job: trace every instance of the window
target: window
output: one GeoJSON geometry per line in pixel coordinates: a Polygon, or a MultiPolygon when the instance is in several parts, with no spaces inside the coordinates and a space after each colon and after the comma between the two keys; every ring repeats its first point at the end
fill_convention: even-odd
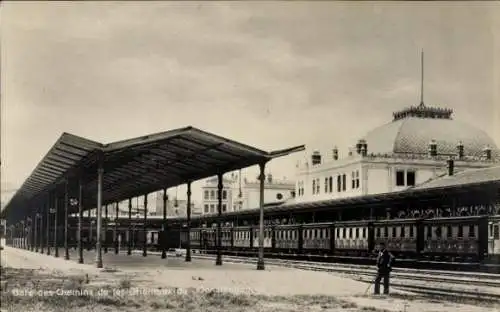
{"type": "Polygon", "coordinates": [[[320,192],[320,180],[318,177],[316,180],[316,193],[319,194],[320,192]]]}
{"type": "Polygon", "coordinates": [[[343,238],[346,238],[346,228],[343,228],[343,238]]]}
{"type": "Polygon", "coordinates": [[[406,184],[408,186],[414,186],[415,184],[415,172],[413,171],[407,171],[407,175],[406,184]]]}
{"type": "Polygon", "coordinates": [[[447,238],[451,238],[452,236],[452,228],[449,224],[447,227],[447,238]]]}
{"type": "Polygon", "coordinates": [[[351,228],[349,228],[349,238],[353,238],[353,229],[351,228]]]}
{"type": "Polygon", "coordinates": [[[460,224],[458,227],[458,233],[457,237],[462,238],[463,236],[463,228],[460,224]]]}
{"type": "MultiPolygon", "coordinates": [[[[207,213],[209,212],[209,206],[210,205],[206,204],[204,206],[204,212],[207,213]]],[[[207,193],[208,195],[208,192],[207,193]]]]}
{"type": "Polygon", "coordinates": [[[359,238],[359,228],[356,228],[355,233],[355,237],[358,238],[359,238]]]}
{"type": "Polygon", "coordinates": [[[204,199],[207,200],[209,199],[209,192],[210,191],[206,190],[204,192],[204,199]]]}
{"type": "Polygon", "coordinates": [[[210,204],[210,211],[211,213],[215,212],[215,208],[214,204],[210,204]]]}
{"type": "Polygon", "coordinates": [[[324,190],[325,194],[328,193],[328,179],[329,178],[325,177],[324,182],[324,190]]]}
{"type": "Polygon", "coordinates": [[[339,174],[337,177],[337,191],[340,192],[341,192],[341,177],[339,174]]]}
{"type": "Polygon", "coordinates": [[[392,227],[392,236],[393,238],[396,237],[396,227],[392,227]]]}
{"type": "Polygon", "coordinates": [[[333,180],[331,176],[329,178],[329,192],[332,193],[333,185],[333,180]]]}
{"type": "Polygon", "coordinates": [[[210,199],[212,199],[212,201],[215,197],[215,192],[216,191],[212,190],[210,192],[210,199]]]}
{"type": "Polygon", "coordinates": [[[362,235],[363,238],[366,238],[366,228],[363,228],[362,235]]]}
{"type": "Polygon", "coordinates": [[[354,189],[356,188],[355,176],[355,172],[353,172],[355,171],[351,172],[351,188],[354,189]]]}
{"type": "Polygon", "coordinates": [[[227,205],[226,204],[222,204],[222,212],[225,212],[227,209],[227,205]]]}
{"type": "Polygon", "coordinates": [[[312,185],[312,194],[315,194],[316,190],[316,181],[314,178],[312,185]]]}
{"type": "Polygon", "coordinates": [[[222,199],[227,199],[227,192],[228,191],[224,190],[222,192],[222,199]]]}
{"type": "Polygon", "coordinates": [[[376,235],[376,237],[381,237],[381,228],[377,228],[376,235]]]}
{"type": "Polygon", "coordinates": [[[432,237],[432,227],[430,226],[428,226],[427,231],[427,237],[430,238],[432,237]]]}
{"type": "Polygon", "coordinates": [[[410,226],[409,235],[410,238],[413,238],[414,236],[414,227],[412,226],[410,226]]]}
{"type": "Polygon", "coordinates": [[[494,239],[500,239],[500,227],[499,225],[495,225],[493,229],[493,235],[494,239]]]}
{"type": "Polygon", "coordinates": [[[405,226],[401,226],[400,231],[400,237],[403,238],[405,237],[405,226]]]}
{"type": "Polygon", "coordinates": [[[359,173],[359,171],[356,171],[356,188],[359,188],[360,184],[359,173]]]}
{"type": "Polygon", "coordinates": [[[396,186],[403,186],[405,185],[404,180],[404,171],[400,171],[402,170],[396,172],[396,186]]]}
{"type": "Polygon", "coordinates": [[[475,232],[474,225],[469,225],[469,230],[468,237],[472,238],[475,237],[475,232]]]}
{"type": "Polygon", "coordinates": [[[342,185],[343,183],[342,187],[342,190],[345,191],[346,191],[346,174],[343,174],[342,179],[342,185]]]}

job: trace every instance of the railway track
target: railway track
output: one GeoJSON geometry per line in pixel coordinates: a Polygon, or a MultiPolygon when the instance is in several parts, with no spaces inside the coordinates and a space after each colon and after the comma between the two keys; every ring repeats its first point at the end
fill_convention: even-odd
{"type": "MultiPolygon", "coordinates": [[[[427,297],[434,297],[456,301],[500,303],[500,276],[495,274],[479,274],[467,272],[453,272],[440,271],[407,269],[395,268],[391,277],[391,287],[401,290],[410,292],[427,297]]],[[[369,284],[372,283],[376,272],[373,267],[365,266],[342,265],[336,264],[313,263],[302,261],[271,259],[267,258],[266,265],[278,266],[306,270],[335,273],[340,274],[345,277],[369,284]]],[[[224,256],[223,261],[231,263],[238,263],[251,264],[255,263],[256,258],[229,256],[224,256]]],[[[215,255],[197,254],[191,256],[198,259],[214,259],[215,255]]]]}

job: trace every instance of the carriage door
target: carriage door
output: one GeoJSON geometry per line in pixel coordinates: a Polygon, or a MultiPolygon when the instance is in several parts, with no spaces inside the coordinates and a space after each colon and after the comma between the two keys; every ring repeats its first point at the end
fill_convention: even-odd
{"type": "Polygon", "coordinates": [[[489,222],[489,240],[488,253],[491,255],[500,255],[500,221],[489,222]]]}

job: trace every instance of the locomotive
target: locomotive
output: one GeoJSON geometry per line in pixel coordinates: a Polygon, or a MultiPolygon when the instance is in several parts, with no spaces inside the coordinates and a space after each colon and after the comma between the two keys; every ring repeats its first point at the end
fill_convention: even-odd
{"type": "MultiPolygon", "coordinates": [[[[399,259],[478,263],[500,263],[500,216],[475,216],[471,217],[424,218],[379,220],[347,221],[320,223],[279,225],[269,225],[264,227],[264,254],[290,258],[317,257],[367,258],[371,256],[379,243],[384,242],[390,251],[399,259]]],[[[259,226],[226,226],[221,228],[221,248],[224,253],[255,255],[258,250],[259,226]]],[[[215,252],[217,246],[216,241],[217,229],[211,226],[210,228],[194,228],[189,231],[191,248],[195,251],[215,252]]],[[[180,245],[186,246],[187,230],[180,234],[180,245]]],[[[177,228],[177,238],[180,233],[177,228]]]]}

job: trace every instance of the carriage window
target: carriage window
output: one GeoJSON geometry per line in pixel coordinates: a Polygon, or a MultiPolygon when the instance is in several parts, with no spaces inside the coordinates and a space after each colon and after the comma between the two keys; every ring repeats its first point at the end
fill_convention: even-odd
{"type": "Polygon", "coordinates": [[[375,236],[380,237],[381,237],[381,229],[379,228],[377,228],[377,235],[375,236]]]}
{"type": "Polygon", "coordinates": [[[392,237],[396,237],[396,227],[392,227],[392,237]]]}
{"type": "Polygon", "coordinates": [[[362,235],[363,238],[366,238],[366,228],[363,228],[362,235]]]}
{"type": "Polygon", "coordinates": [[[405,237],[405,227],[403,226],[401,226],[400,231],[400,237],[403,238],[405,237]]]}
{"type": "Polygon", "coordinates": [[[475,237],[475,230],[474,225],[469,225],[469,230],[468,237],[475,237]]]}
{"type": "Polygon", "coordinates": [[[452,236],[452,228],[449,224],[447,227],[447,238],[451,238],[452,236]]]}
{"type": "Polygon", "coordinates": [[[458,232],[457,237],[462,238],[463,236],[463,228],[460,224],[458,227],[458,232]]]}
{"type": "Polygon", "coordinates": [[[387,239],[388,235],[388,227],[385,227],[384,230],[384,237],[386,237],[387,239]]]}
{"type": "Polygon", "coordinates": [[[494,228],[493,235],[494,239],[500,239],[500,227],[499,225],[495,225],[494,228]]]}

